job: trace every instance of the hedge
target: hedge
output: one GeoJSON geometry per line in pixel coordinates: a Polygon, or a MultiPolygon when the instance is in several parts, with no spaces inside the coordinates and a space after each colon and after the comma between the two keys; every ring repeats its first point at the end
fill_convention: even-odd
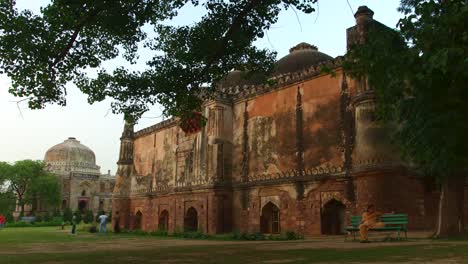
{"type": "Polygon", "coordinates": [[[11,222],[6,224],[6,227],[38,227],[57,226],[61,226],[63,221],[62,221],[61,217],[60,219],[54,218],[54,220],[47,222],[34,222],[30,223],[26,222],[19,222],[11,223],[11,222]]]}

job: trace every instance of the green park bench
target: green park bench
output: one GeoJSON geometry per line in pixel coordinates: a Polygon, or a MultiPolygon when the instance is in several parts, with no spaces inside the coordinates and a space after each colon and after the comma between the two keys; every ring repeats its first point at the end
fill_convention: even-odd
{"type": "MultiPolygon", "coordinates": [[[[385,227],[373,228],[369,229],[369,231],[383,232],[387,231],[396,231],[398,234],[396,239],[401,240],[400,235],[401,232],[404,232],[406,241],[407,240],[407,236],[408,214],[384,214],[379,217],[379,221],[385,223],[385,227]]],[[[356,241],[356,235],[359,231],[359,226],[362,220],[362,216],[351,216],[351,225],[346,228],[346,230],[353,235],[353,240],[356,241]]]]}

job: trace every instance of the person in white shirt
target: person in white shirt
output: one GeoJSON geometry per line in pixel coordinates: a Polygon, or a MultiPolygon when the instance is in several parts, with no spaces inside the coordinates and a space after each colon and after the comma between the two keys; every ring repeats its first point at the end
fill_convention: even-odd
{"type": "Polygon", "coordinates": [[[107,221],[108,216],[106,215],[104,211],[102,211],[100,216],[99,217],[100,222],[99,229],[99,233],[103,232],[104,233],[108,232],[107,231],[106,227],[107,221]]]}

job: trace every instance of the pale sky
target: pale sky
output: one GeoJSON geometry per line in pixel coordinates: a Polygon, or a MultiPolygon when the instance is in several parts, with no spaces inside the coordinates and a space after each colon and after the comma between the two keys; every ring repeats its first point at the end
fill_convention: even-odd
{"type": "MultiPolygon", "coordinates": [[[[116,171],[119,147],[119,139],[123,126],[123,117],[109,112],[111,99],[92,105],[88,104],[84,95],[72,84],[68,85],[67,107],[51,105],[41,110],[29,110],[26,103],[19,103],[19,109],[16,103],[20,98],[15,98],[7,92],[11,82],[6,75],[0,75],[0,161],[12,162],[25,159],[43,159],[45,152],[51,147],[62,142],[69,137],[75,137],[83,144],[89,147],[95,152],[97,163],[101,168],[101,173],[106,173],[109,169],[113,175],[116,171]]],[[[354,25],[354,18],[346,0],[320,0],[319,5],[319,12],[308,15],[298,12],[297,16],[291,9],[282,13],[279,20],[267,34],[268,37],[257,42],[258,46],[278,51],[278,58],[285,56],[290,48],[301,42],[306,42],[317,46],[319,50],[333,57],[345,54],[346,44],[346,29],[354,25]]],[[[360,5],[366,5],[375,12],[374,18],[393,29],[401,16],[396,10],[400,0],[348,0],[354,13],[360,5]]],[[[189,24],[198,20],[203,13],[199,8],[188,7],[183,10],[171,24],[189,24]]],[[[158,107],[153,107],[152,111],[146,113],[136,126],[136,130],[152,125],[160,120],[160,111],[158,107]]],[[[28,8],[38,13],[39,6],[45,6],[50,0],[17,0],[17,4],[20,9],[28,8]]],[[[125,64],[121,60],[117,59],[104,64],[109,70],[125,64]]],[[[144,61],[134,66],[136,69],[144,67],[144,61]]]]}

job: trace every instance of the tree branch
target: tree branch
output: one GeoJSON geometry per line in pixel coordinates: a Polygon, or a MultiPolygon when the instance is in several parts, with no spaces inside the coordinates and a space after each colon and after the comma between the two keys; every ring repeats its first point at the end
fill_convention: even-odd
{"type": "Polygon", "coordinates": [[[232,25],[228,29],[225,34],[220,44],[215,52],[209,59],[200,74],[202,77],[208,69],[215,61],[221,57],[224,52],[229,41],[232,37],[240,28],[242,24],[243,20],[256,6],[261,4],[263,0],[253,0],[248,3],[245,7],[234,19],[232,25]]]}
{"type": "MultiPolygon", "coordinates": [[[[54,66],[55,66],[61,61],[62,61],[69,52],[73,46],[77,39],[79,34],[86,24],[88,23],[96,17],[99,13],[105,9],[106,8],[100,7],[102,8],[97,8],[91,12],[88,16],[81,20],[75,27],[73,33],[66,46],[54,60],[50,65],[51,70],[54,66]]],[[[127,10],[127,12],[131,12],[133,10],[140,4],[140,0],[136,0],[134,4],[127,10]]]]}
{"type": "Polygon", "coordinates": [[[84,19],[79,23],[75,26],[74,31],[66,46],[59,54],[50,65],[50,69],[57,65],[60,61],[62,61],[69,52],[73,46],[80,32],[86,24],[87,23],[99,14],[102,10],[97,9],[92,12],[91,12],[89,16],[84,19]]]}

